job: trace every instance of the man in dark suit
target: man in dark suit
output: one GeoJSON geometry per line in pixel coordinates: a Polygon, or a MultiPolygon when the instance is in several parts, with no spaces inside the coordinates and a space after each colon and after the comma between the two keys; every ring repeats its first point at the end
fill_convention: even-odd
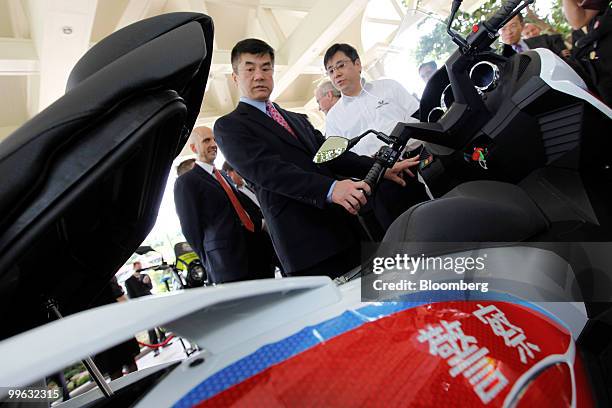
{"type": "Polygon", "coordinates": [[[508,57],[518,53],[537,48],[545,48],[549,49],[560,57],[566,59],[569,55],[569,51],[565,45],[560,35],[540,35],[525,39],[520,38],[524,27],[523,22],[523,17],[520,13],[512,19],[500,30],[501,40],[503,44],[502,55],[508,57]]]}
{"type": "MultiPolygon", "coordinates": [[[[142,265],[138,260],[133,263],[133,275],[128,278],[125,282],[125,286],[127,291],[128,297],[132,299],[151,295],[151,290],[153,287],[151,279],[149,275],[141,273],[142,265]]],[[[150,344],[157,344],[165,341],[165,334],[161,329],[157,328],[148,329],[148,333],[150,344]]],[[[159,355],[159,349],[155,348],[154,353],[155,357],[159,355]]]]}
{"type": "Polygon", "coordinates": [[[198,155],[194,168],[177,179],[174,191],[176,208],[184,236],[205,265],[210,282],[218,283],[274,277],[273,250],[269,237],[262,229],[262,216],[258,207],[240,191],[236,190],[229,178],[214,168],[214,160],[217,154],[217,147],[211,128],[199,127],[194,129],[189,141],[190,148],[198,155]]]}
{"type": "MultiPolygon", "coordinates": [[[[339,276],[360,263],[360,245],[361,231],[355,215],[366,202],[366,194],[371,191],[364,181],[336,180],[335,174],[364,177],[374,162],[372,158],[359,156],[349,152],[323,166],[313,164],[313,157],[325,139],[310,123],[305,115],[288,112],[268,100],[273,89],[274,51],[267,43],[254,39],[247,39],[236,44],[231,53],[232,77],[239,89],[241,101],[233,112],[217,120],[215,126],[215,136],[226,158],[239,173],[254,186],[278,256],[288,276],[318,275],[339,276]]],[[[401,173],[417,162],[404,160],[387,172],[385,177],[404,184],[401,173]]]]}

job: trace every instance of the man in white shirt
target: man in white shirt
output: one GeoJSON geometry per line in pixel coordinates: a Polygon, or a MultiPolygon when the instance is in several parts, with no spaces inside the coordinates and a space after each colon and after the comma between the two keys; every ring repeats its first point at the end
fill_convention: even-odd
{"type": "MultiPolygon", "coordinates": [[[[329,110],[326,120],[326,136],[335,135],[352,138],[357,136],[369,129],[374,129],[389,135],[398,122],[417,122],[411,115],[419,109],[419,102],[406,91],[404,87],[396,81],[389,79],[382,79],[367,82],[361,79],[361,62],[356,50],[348,44],[335,44],[326,51],[324,62],[329,78],[342,95],[341,99],[329,110]]],[[[384,143],[377,139],[375,135],[368,135],[355,146],[352,151],[359,154],[373,156],[384,143]]],[[[422,142],[410,139],[407,149],[411,150],[419,146],[422,142]]]]}
{"type": "MultiPolygon", "coordinates": [[[[419,108],[419,102],[398,82],[390,79],[367,81],[362,80],[361,75],[362,66],[356,49],[348,44],[334,44],[325,52],[324,65],[327,73],[334,86],[341,92],[342,96],[336,104],[329,110],[326,120],[326,136],[337,135],[352,139],[369,129],[374,129],[389,135],[398,122],[418,122],[412,116],[419,108]]],[[[381,227],[385,230],[398,216],[411,206],[428,199],[424,185],[409,177],[405,187],[383,181],[379,186],[374,205],[374,210],[381,227]]],[[[358,154],[371,156],[375,155],[384,143],[371,133],[360,141],[351,151],[358,154]]],[[[406,148],[409,152],[421,146],[421,141],[410,139],[406,148]]]]}

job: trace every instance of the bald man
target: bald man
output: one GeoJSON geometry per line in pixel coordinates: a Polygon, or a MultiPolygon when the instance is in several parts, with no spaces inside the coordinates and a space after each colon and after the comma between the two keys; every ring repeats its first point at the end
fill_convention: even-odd
{"type": "Polygon", "coordinates": [[[241,192],[236,189],[230,179],[214,167],[214,161],[217,155],[217,147],[212,130],[206,127],[199,127],[194,129],[188,142],[190,148],[197,156],[194,168],[177,178],[174,190],[175,203],[184,236],[203,262],[207,271],[209,283],[220,283],[274,277],[273,250],[269,235],[262,230],[262,216],[258,207],[241,192]]]}

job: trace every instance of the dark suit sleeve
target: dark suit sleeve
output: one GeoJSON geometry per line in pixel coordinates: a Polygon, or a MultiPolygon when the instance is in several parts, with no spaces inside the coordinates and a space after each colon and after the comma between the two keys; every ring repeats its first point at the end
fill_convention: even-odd
{"type": "Polygon", "coordinates": [[[561,56],[561,52],[566,49],[566,47],[561,35],[557,34],[558,35],[552,35],[548,36],[549,38],[549,49],[550,49],[558,55],[561,56]]]}
{"type": "MultiPolygon", "coordinates": [[[[336,174],[340,174],[344,176],[348,176],[360,178],[365,178],[365,177],[375,161],[373,158],[366,156],[361,156],[349,151],[344,153],[343,155],[325,164],[330,170],[336,174]]],[[[325,139],[321,132],[312,126],[306,115],[303,115],[303,119],[308,129],[313,132],[318,143],[318,147],[322,145],[325,139]]]]}
{"type": "Polygon", "coordinates": [[[127,280],[125,281],[125,285],[127,292],[129,298],[133,299],[137,297],[137,295],[134,290],[132,282],[133,279],[131,277],[127,280]]]}
{"type": "Polygon", "coordinates": [[[141,275],[141,282],[143,286],[144,290],[150,290],[153,288],[152,281],[149,275],[145,274],[141,275]],[[144,278],[144,276],[149,276],[149,283],[145,283],[144,278]]]}
{"type": "Polygon", "coordinates": [[[204,264],[206,260],[203,248],[203,241],[204,221],[202,217],[197,198],[200,193],[198,184],[191,181],[188,174],[184,174],[176,180],[174,188],[174,195],[176,211],[178,216],[183,234],[190,245],[198,255],[204,264]]]}
{"type": "Polygon", "coordinates": [[[291,162],[283,160],[279,154],[268,146],[264,140],[240,121],[226,116],[217,120],[214,129],[216,141],[225,156],[244,178],[254,181],[263,189],[286,196],[309,205],[314,205],[321,208],[325,208],[327,194],[334,180],[333,178],[314,172],[305,170],[291,162]]]}

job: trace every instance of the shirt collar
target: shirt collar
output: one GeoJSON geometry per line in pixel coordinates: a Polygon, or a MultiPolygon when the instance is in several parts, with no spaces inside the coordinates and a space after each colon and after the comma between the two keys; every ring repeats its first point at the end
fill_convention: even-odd
{"type": "Polygon", "coordinates": [[[530,48],[526,42],[521,38],[517,43],[512,46],[512,47],[516,52],[517,46],[520,46],[522,51],[526,51],[530,49],[530,48]]]}
{"type": "Polygon", "coordinates": [[[242,96],[240,98],[240,102],[243,102],[252,106],[256,108],[261,111],[267,115],[268,115],[266,108],[266,102],[264,101],[259,101],[255,100],[242,96]]]}
{"type": "Polygon", "coordinates": [[[361,89],[359,94],[355,96],[349,96],[343,93],[342,94],[342,98],[341,96],[340,101],[346,101],[344,102],[349,103],[353,100],[357,100],[356,99],[362,96],[367,92],[364,90],[366,86],[370,87],[370,82],[367,82],[363,76],[360,80],[361,85],[361,89]]]}
{"type": "Polygon", "coordinates": [[[208,173],[213,176],[213,172],[214,166],[204,162],[198,160],[197,159],[195,163],[198,165],[208,173]]]}

